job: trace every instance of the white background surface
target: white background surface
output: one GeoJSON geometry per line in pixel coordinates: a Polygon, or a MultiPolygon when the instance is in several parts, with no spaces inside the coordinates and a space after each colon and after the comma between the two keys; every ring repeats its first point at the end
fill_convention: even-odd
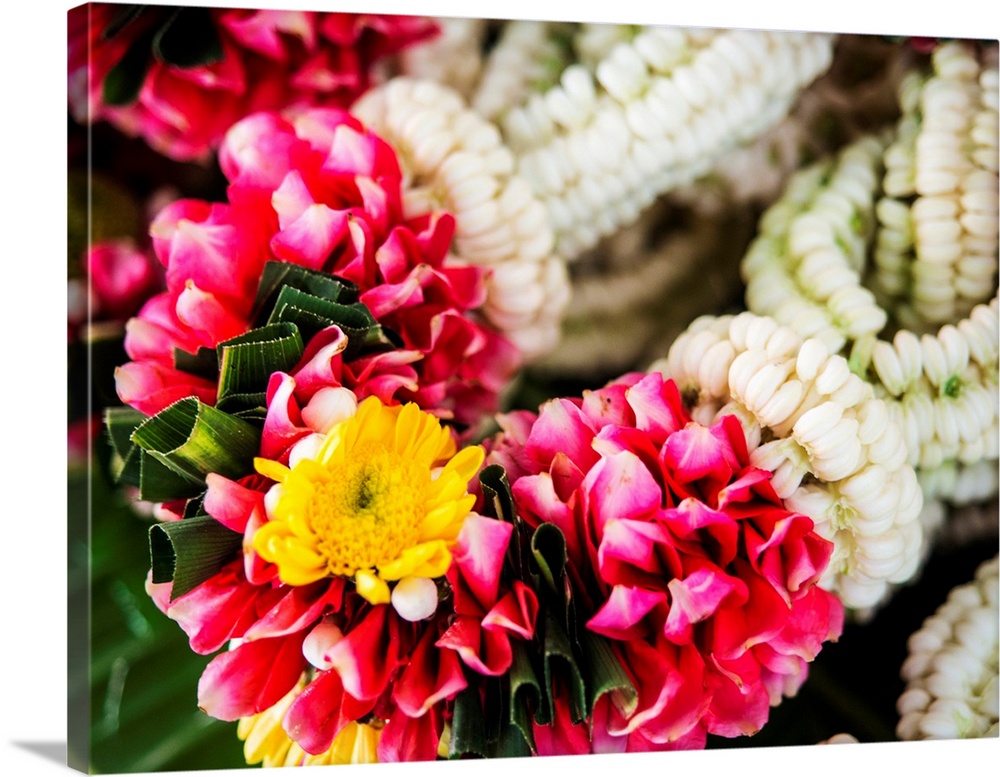
{"type": "MultiPolygon", "coordinates": [[[[66,376],[63,321],[66,203],[65,13],[74,3],[24,0],[5,6],[0,20],[2,148],[0,171],[0,273],[2,420],[0,538],[0,703],[2,710],[0,773],[13,776],[66,774],[66,551],[65,442],[66,376]],[[48,293],[52,306],[50,315],[20,307],[28,293],[35,302],[48,293]]],[[[937,4],[834,0],[820,8],[815,3],[751,2],[633,2],[559,4],[549,1],[462,4],[454,2],[354,2],[268,0],[270,7],[462,16],[469,13],[504,18],[559,18],[586,21],[640,22],[991,38],[998,38],[995,10],[987,17],[988,4],[970,0],[943,0],[937,4]]],[[[1000,762],[1000,739],[976,742],[895,744],[643,755],[506,762],[364,767],[318,767],[368,775],[404,771],[408,775],[506,774],[512,767],[520,773],[549,774],[563,768],[657,774],[699,773],[842,775],[856,769],[859,774],[957,774],[983,770],[985,764],[1000,762]]],[[[203,771],[206,775],[247,775],[250,770],[203,771]]],[[[212,5],[204,0],[191,0],[191,5],[212,5]]]]}

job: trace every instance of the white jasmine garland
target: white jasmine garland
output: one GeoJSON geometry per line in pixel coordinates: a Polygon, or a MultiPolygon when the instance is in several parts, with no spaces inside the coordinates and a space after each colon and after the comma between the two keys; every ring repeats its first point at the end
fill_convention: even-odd
{"type": "Polygon", "coordinates": [[[558,339],[560,323],[570,295],[565,263],[553,250],[553,233],[544,207],[524,180],[514,173],[514,160],[495,126],[468,107],[455,91],[434,82],[400,77],[368,92],[353,106],[353,112],[396,148],[404,169],[404,210],[419,212],[438,206],[453,214],[457,225],[452,247],[459,260],[490,268],[483,315],[518,346],[527,361],[553,349],[558,339]]]}
{"type": "Polygon", "coordinates": [[[924,499],[913,467],[908,463],[905,441],[885,402],[875,396],[874,388],[851,371],[847,362],[816,338],[804,338],[770,318],[746,312],[735,316],[701,316],[673,343],[666,358],[654,362],[650,368],[674,379],[692,406],[692,417],[707,423],[727,412],[737,415],[747,432],[752,464],[773,472],[772,485],[788,507],[813,518],[817,532],[834,543],[834,552],[822,585],[840,596],[847,607],[860,611],[876,606],[888,595],[891,585],[905,582],[914,575],[925,552],[920,516],[924,499]]]}
{"type": "MultiPolygon", "coordinates": [[[[918,198],[911,209],[903,196],[916,184],[901,185],[902,178],[913,178],[907,149],[922,126],[914,115],[898,124],[894,141],[887,135],[863,137],[832,158],[793,175],[785,194],[761,218],[758,234],[740,266],[747,283],[746,302],[750,311],[773,316],[805,337],[817,337],[832,350],[848,355],[853,371],[869,379],[903,433],[910,462],[922,473],[931,473],[939,467],[997,461],[997,394],[998,317],[996,299],[974,305],[965,317],[934,329],[898,329],[890,340],[882,338],[890,317],[865,284],[868,251],[874,258],[873,287],[883,299],[889,284],[903,293],[912,286],[903,274],[886,283],[885,267],[913,268],[927,288],[950,288],[956,280],[936,270],[947,265],[942,255],[926,262],[924,270],[898,252],[919,237],[926,246],[935,241],[971,267],[983,268],[989,292],[995,295],[996,244],[987,247],[992,259],[969,253],[954,225],[963,219],[983,232],[986,211],[992,206],[992,230],[996,230],[997,210],[982,190],[965,200],[982,209],[975,222],[955,204],[930,196],[918,198]],[[896,192],[898,198],[879,194],[879,185],[885,193],[896,192]],[[880,164],[886,171],[879,183],[880,164]]],[[[926,88],[924,75],[912,72],[900,88],[900,105],[916,112],[926,88]]],[[[952,46],[938,58],[959,73],[980,67],[965,48],[952,46]]],[[[923,482],[936,484],[928,498],[959,498],[942,490],[949,479],[924,477],[923,482]]],[[[996,175],[978,168],[976,181],[990,174],[995,197],[996,175]]]]}
{"type": "Polygon", "coordinates": [[[900,719],[895,732],[903,740],[972,738],[998,735],[998,633],[998,557],[979,565],[972,581],[954,588],[946,600],[907,641],[909,654],[900,671],[907,686],[896,704],[900,719]]]}
{"type": "Polygon", "coordinates": [[[550,211],[560,253],[571,260],[598,240],[632,221],[661,194],[703,176],[728,151],[759,136],[786,115],[798,91],[830,65],[833,38],[827,35],[737,30],[700,30],[641,28],[624,38],[621,28],[603,32],[600,43],[589,43],[593,61],[568,67],[549,92],[529,99],[500,119],[506,140],[518,158],[517,171],[529,180],[550,211]]]}

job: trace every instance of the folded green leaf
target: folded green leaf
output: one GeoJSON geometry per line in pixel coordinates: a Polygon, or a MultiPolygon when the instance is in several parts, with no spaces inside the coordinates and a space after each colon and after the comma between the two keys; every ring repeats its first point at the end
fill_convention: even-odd
{"type": "Polygon", "coordinates": [[[636,689],[609,645],[604,638],[585,629],[580,629],[579,640],[582,648],[581,665],[583,673],[586,678],[586,716],[590,716],[598,699],[607,692],[611,694],[612,702],[626,718],[634,713],[638,701],[636,689]]]}
{"type": "Polygon", "coordinates": [[[482,705],[479,696],[478,686],[474,684],[459,692],[455,697],[449,744],[449,758],[455,759],[471,755],[485,758],[489,756],[482,705]]]}
{"type": "Polygon", "coordinates": [[[284,262],[270,261],[265,264],[252,311],[252,320],[264,323],[274,307],[282,288],[290,287],[322,299],[343,304],[350,304],[358,300],[358,287],[348,280],[323,272],[284,262]]]}
{"type": "Polygon", "coordinates": [[[154,583],[172,582],[171,601],[188,592],[217,573],[225,564],[236,556],[242,546],[242,535],[227,528],[207,514],[175,521],[169,521],[151,526],[149,531],[152,577],[154,583]]]}
{"type": "Polygon", "coordinates": [[[178,348],[174,348],[174,364],[175,368],[212,381],[216,381],[219,373],[219,361],[217,352],[215,348],[200,347],[195,355],[178,348]]]}
{"type": "Polygon", "coordinates": [[[555,710],[551,698],[554,680],[560,675],[566,684],[569,696],[571,718],[574,723],[581,723],[588,715],[587,692],[584,677],[573,651],[572,643],[559,620],[550,612],[546,610],[544,622],[544,641],[543,654],[544,678],[549,706],[549,720],[554,719],[555,710]]]}
{"type": "Polygon", "coordinates": [[[208,405],[193,397],[188,397],[177,401],[144,422],[133,433],[131,439],[154,459],[182,476],[201,482],[209,472],[215,472],[235,480],[253,471],[253,459],[259,449],[260,430],[251,424],[208,405]]]}
{"type": "Polygon", "coordinates": [[[292,370],[300,359],[304,350],[303,339],[297,327],[293,323],[281,322],[257,328],[222,343],[217,347],[219,365],[218,404],[221,408],[224,399],[233,395],[265,393],[271,375],[275,372],[287,372],[292,370]]]}
{"type": "Polygon", "coordinates": [[[531,750],[535,750],[531,718],[541,725],[551,723],[550,710],[550,703],[540,684],[534,667],[525,644],[518,641],[511,641],[513,657],[509,673],[509,705],[510,723],[518,729],[531,750]]]}
{"type": "Polygon", "coordinates": [[[138,446],[134,446],[132,459],[138,462],[139,474],[138,483],[140,499],[151,502],[162,502],[193,497],[202,492],[205,487],[203,480],[178,471],[168,466],[138,446]]]}

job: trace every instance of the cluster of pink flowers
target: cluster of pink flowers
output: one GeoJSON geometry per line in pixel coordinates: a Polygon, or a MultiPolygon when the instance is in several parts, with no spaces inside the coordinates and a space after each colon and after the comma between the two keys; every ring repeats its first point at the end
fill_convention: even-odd
{"type": "Polygon", "coordinates": [[[167,25],[176,24],[176,9],[151,6],[136,15],[135,7],[93,2],[69,11],[69,103],[74,116],[83,123],[105,119],[127,134],[141,137],[160,153],[181,161],[206,161],[232,124],[253,112],[319,105],[345,107],[369,87],[387,58],[404,47],[437,34],[437,25],[430,20],[414,17],[280,10],[222,9],[182,9],[184,13],[197,15],[195,22],[205,28],[200,32],[216,38],[222,55],[208,62],[183,67],[152,54],[150,40],[167,25]],[[143,76],[134,99],[125,104],[109,104],[105,97],[105,82],[124,58],[146,57],[132,66],[143,76]]]}
{"type": "Polygon", "coordinates": [[[431,212],[405,219],[402,210],[402,173],[394,150],[343,110],[314,108],[288,118],[273,112],[258,113],[239,122],[228,132],[219,152],[219,162],[229,182],[227,203],[180,199],[165,207],[151,224],[154,252],[165,268],[166,290],[150,299],[127,327],[125,349],[132,361],[117,370],[118,393],[124,402],[150,416],[186,395],[213,404],[217,387],[213,381],[177,368],[176,351],[194,354],[247,331],[265,262],[279,261],[334,274],[357,285],[360,299],[379,323],[399,336],[402,347],[344,362],[338,332],[321,333],[307,347],[306,362],[318,354],[329,385],[347,385],[361,398],[374,393],[385,403],[410,401],[469,426],[496,409],[498,394],[518,366],[518,353],[507,340],[479,320],[475,312],[485,298],[484,270],[459,263],[448,253],[455,220],[447,212],[431,212]]]}
{"type": "Polygon", "coordinates": [[[771,473],[750,466],[744,430],[734,416],[725,416],[710,427],[691,422],[674,383],[656,374],[630,374],[579,399],[552,399],[536,414],[523,411],[507,414],[487,460],[506,468],[518,512],[529,525],[556,524],[566,539],[569,573],[577,601],[588,614],[585,628],[608,639],[639,694],[634,711],[626,715],[613,704],[598,705],[590,722],[573,725],[564,698],[556,697],[560,709],[554,726],[534,729],[540,753],[575,753],[703,747],[708,733],[728,737],[753,734],[767,722],[769,706],[796,692],[823,643],[840,637],[844,609],[836,597],[816,585],[830,558],[832,545],[814,532],[812,519],[786,509],[769,484],[771,473]]]}
{"type": "MultiPolygon", "coordinates": [[[[307,753],[323,753],[347,724],[374,718],[384,722],[377,751],[380,762],[434,760],[454,697],[469,686],[467,675],[496,678],[509,670],[512,660],[511,641],[531,642],[538,606],[534,593],[521,582],[501,579],[502,562],[512,535],[512,524],[473,514],[466,518],[456,543],[447,579],[452,595],[427,618],[414,622],[402,618],[390,604],[369,605],[343,577],[327,577],[305,586],[283,585],[274,567],[253,550],[252,537],[266,519],[265,494],[271,483],[257,474],[235,481],[210,473],[203,509],[221,524],[245,537],[243,552],[194,590],[171,599],[172,584],[147,582],[147,590],[159,608],[183,628],[195,653],[207,655],[230,646],[208,663],[198,687],[199,706],[213,717],[231,721],[267,710],[300,684],[301,689],[283,717],[283,728],[307,753]]],[[[286,461],[293,445],[280,429],[266,423],[261,448],[286,461]]]]}

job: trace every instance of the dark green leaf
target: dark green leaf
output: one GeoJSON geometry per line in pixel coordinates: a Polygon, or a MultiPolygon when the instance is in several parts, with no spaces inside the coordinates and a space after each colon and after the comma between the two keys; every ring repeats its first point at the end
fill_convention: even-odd
{"type": "MultiPolygon", "coordinates": [[[[257,328],[222,343],[218,347],[219,374],[218,395],[220,409],[228,396],[239,394],[258,394],[265,393],[271,375],[275,372],[292,370],[301,357],[304,349],[303,340],[298,329],[294,324],[283,322],[257,328]]],[[[239,409],[246,409],[246,405],[241,405],[239,409]]]]}
{"type": "Polygon", "coordinates": [[[637,704],[637,691],[604,638],[585,629],[580,630],[579,639],[582,649],[581,667],[586,678],[586,715],[590,716],[598,699],[606,693],[612,694],[612,702],[626,718],[635,711],[637,704]]]}
{"type": "Polygon", "coordinates": [[[204,403],[191,396],[174,403],[147,420],[134,431],[132,440],[158,461],[178,473],[200,482],[210,471],[235,479],[253,471],[253,459],[259,448],[260,431],[252,425],[204,403]]]}
{"type": "MultiPolygon", "coordinates": [[[[551,612],[546,611],[544,626],[544,677],[547,694],[551,695],[554,681],[557,676],[561,676],[566,683],[569,693],[571,719],[575,723],[583,722],[587,714],[587,694],[583,674],[578,665],[572,648],[572,644],[561,623],[551,612]]],[[[549,707],[550,721],[554,716],[554,708],[549,698],[549,707]]]]}
{"type": "Polygon", "coordinates": [[[281,289],[286,286],[332,302],[347,304],[355,302],[358,297],[358,287],[351,282],[336,276],[285,262],[269,261],[265,265],[253,307],[252,320],[263,323],[270,314],[274,307],[281,289]]]}
{"type": "Polygon", "coordinates": [[[134,41],[118,63],[108,72],[102,84],[102,98],[105,104],[116,107],[121,107],[129,105],[137,100],[151,63],[149,52],[149,37],[143,36],[134,41]]]}
{"type": "Polygon", "coordinates": [[[151,526],[149,532],[150,552],[152,568],[152,581],[157,584],[173,581],[171,600],[183,595],[214,575],[240,551],[243,539],[242,535],[229,529],[207,514],[175,521],[169,521],[151,526]]]}
{"type": "Polygon", "coordinates": [[[175,368],[214,382],[218,379],[219,365],[217,350],[213,348],[200,347],[195,355],[178,348],[174,349],[174,364],[175,368]]]}
{"type": "Polygon", "coordinates": [[[519,730],[531,749],[535,750],[531,721],[532,715],[539,724],[551,723],[549,702],[539,682],[526,645],[518,641],[511,641],[513,657],[509,673],[509,708],[511,724],[519,730]]]}
{"type": "Polygon", "coordinates": [[[211,9],[198,7],[178,8],[158,30],[152,41],[153,55],[162,62],[181,68],[190,68],[218,63],[223,59],[224,52],[212,15],[211,9]]]}
{"type": "Polygon", "coordinates": [[[140,447],[136,446],[131,458],[138,461],[139,473],[138,485],[141,499],[152,502],[161,502],[192,497],[200,493],[205,488],[203,478],[195,478],[169,467],[140,447]]]}
{"type": "Polygon", "coordinates": [[[131,435],[138,426],[149,417],[141,412],[130,407],[116,407],[106,409],[104,415],[105,426],[110,441],[116,454],[124,458],[131,450],[133,446],[131,435]]]}
{"type": "Polygon", "coordinates": [[[483,712],[477,684],[473,684],[457,694],[455,698],[449,745],[449,757],[454,759],[469,755],[488,757],[488,751],[483,712]]]}
{"type": "Polygon", "coordinates": [[[537,528],[532,536],[531,545],[531,551],[545,585],[558,601],[564,601],[565,588],[563,578],[567,556],[565,539],[560,529],[553,524],[544,523],[537,528]]]}

